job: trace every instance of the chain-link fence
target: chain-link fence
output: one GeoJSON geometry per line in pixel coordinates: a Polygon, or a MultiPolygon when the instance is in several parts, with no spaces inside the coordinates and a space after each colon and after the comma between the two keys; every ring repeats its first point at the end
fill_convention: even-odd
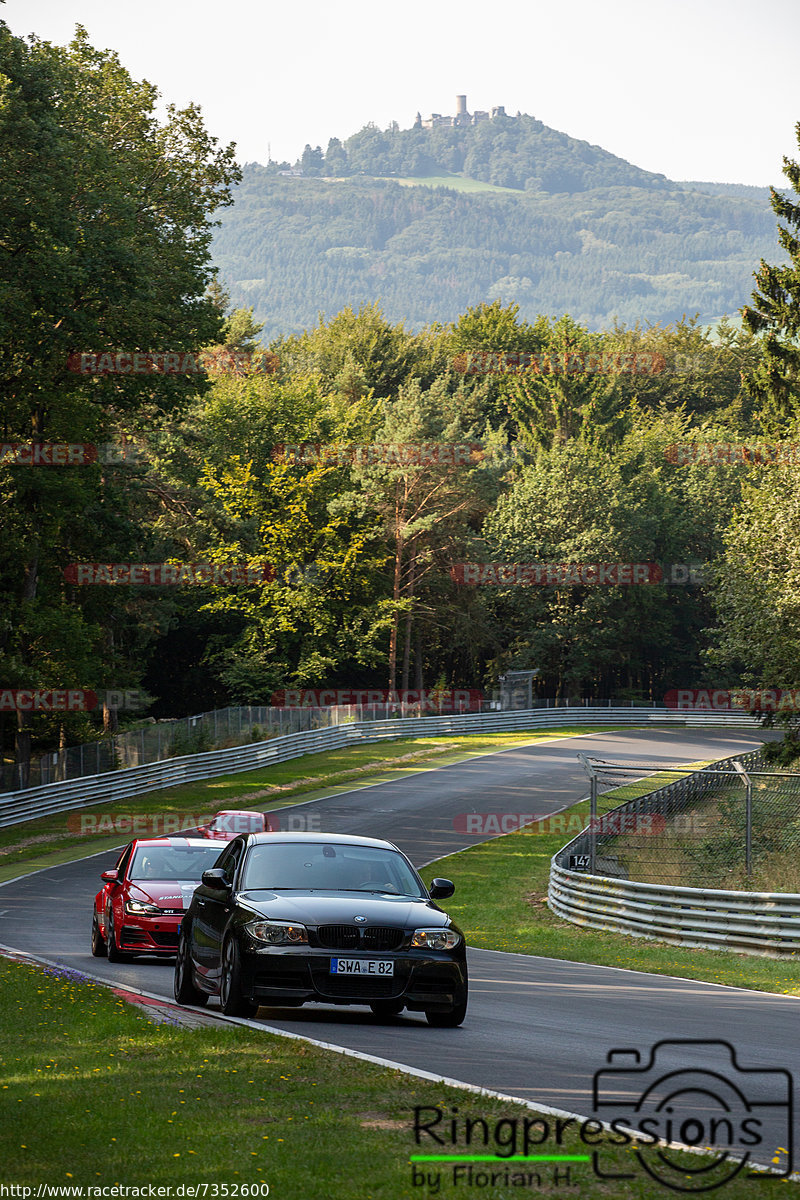
{"type": "Polygon", "coordinates": [[[26,764],[4,764],[0,770],[0,792],[18,791],[64,780],[76,779],[160,761],[174,757],[262,741],[287,734],[360,720],[378,720],[390,716],[414,716],[413,706],[377,704],[303,708],[279,708],[267,706],[230,707],[180,719],[143,723],[139,728],[106,737],[100,740],[48,753],[26,764]]]}
{"type": "Polygon", "coordinates": [[[599,875],[659,885],[800,892],[800,773],[771,767],[760,750],[693,771],[648,763],[613,763],[581,756],[591,780],[593,817],[579,844],[571,847],[576,867],[599,875]]]}
{"type": "MultiPolygon", "coordinates": [[[[231,707],[173,720],[143,722],[139,728],[108,736],[96,741],[53,751],[32,759],[27,763],[0,763],[0,793],[22,790],[60,781],[85,777],[159,761],[173,757],[259,741],[286,734],[350,722],[479,711],[512,710],[520,708],[521,694],[477,702],[445,701],[442,705],[399,702],[282,708],[267,706],[231,707]]],[[[560,698],[534,698],[532,708],[589,707],[655,707],[655,702],[620,701],[560,698]]]]}

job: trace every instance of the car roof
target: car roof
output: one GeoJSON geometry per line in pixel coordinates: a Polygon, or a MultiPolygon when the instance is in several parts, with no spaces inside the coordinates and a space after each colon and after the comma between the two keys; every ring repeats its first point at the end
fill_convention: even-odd
{"type": "Polygon", "coordinates": [[[294,843],[339,844],[398,850],[394,844],[385,840],[353,835],[326,833],[309,833],[284,831],[271,833],[253,833],[241,835],[247,837],[249,845],[258,844],[294,843]]]}
{"type": "Polygon", "coordinates": [[[232,810],[219,810],[214,817],[237,815],[242,815],[264,817],[266,813],[256,810],[245,810],[236,809],[232,810]]]}
{"type": "Polygon", "coordinates": [[[134,849],[142,847],[177,847],[184,848],[189,847],[208,848],[209,842],[207,838],[173,836],[157,838],[134,839],[132,844],[134,849]]]}

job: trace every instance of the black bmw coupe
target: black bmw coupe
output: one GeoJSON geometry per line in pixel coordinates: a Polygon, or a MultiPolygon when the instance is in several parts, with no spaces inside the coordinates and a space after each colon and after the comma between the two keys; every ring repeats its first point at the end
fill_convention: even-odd
{"type": "Polygon", "coordinates": [[[175,969],[175,999],[183,1005],[205,1005],[210,996],[219,996],[223,1013],[250,1017],[261,1005],[273,1007],[298,1006],[308,1002],[369,1006],[377,1016],[390,1017],[405,1009],[423,1012],[432,1026],[459,1026],[466,1015],[468,988],[464,935],[434,901],[452,896],[455,887],[449,880],[435,879],[429,892],[406,856],[389,842],[354,835],[284,833],[240,835],[230,842],[213,868],[205,871],[181,925],[175,969]]]}

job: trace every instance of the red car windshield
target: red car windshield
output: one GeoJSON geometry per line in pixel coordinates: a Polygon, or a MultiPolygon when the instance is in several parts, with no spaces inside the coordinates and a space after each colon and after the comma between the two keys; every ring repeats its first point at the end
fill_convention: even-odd
{"type": "Polygon", "coordinates": [[[214,865],[221,852],[219,846],[186,847],[154,846],[143,845],[136,848],[129,872],[129,878],[133,880],[188,881],[200,880],[203,872],[214,865]]]}

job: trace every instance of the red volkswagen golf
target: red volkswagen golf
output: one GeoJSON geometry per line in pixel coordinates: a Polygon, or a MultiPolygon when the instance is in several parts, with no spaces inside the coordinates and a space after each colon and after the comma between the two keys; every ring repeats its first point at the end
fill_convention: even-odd
{"type": "Polygon", "coordinates": [[[205,838],[227,842],[242,833],[270,831],[277,828],[277,817],[273,815],[270,822],[270,815],[258,811],[240,810],[224,810],[217,813],[209,824],[198,828],[198,832],[205,838]]]}
{"type": "Polygon", "coordinates": [[[135,954],[175,955],[180,923],[205,870],[213,866],[224,847],[202,838],[176,837],[134,840],[121,853],[114,869],[102,872],[103,887],[95,897],[92,923],[91,946],[93,956],[107,956],[111,962],[125,961],[135,954]]]}

